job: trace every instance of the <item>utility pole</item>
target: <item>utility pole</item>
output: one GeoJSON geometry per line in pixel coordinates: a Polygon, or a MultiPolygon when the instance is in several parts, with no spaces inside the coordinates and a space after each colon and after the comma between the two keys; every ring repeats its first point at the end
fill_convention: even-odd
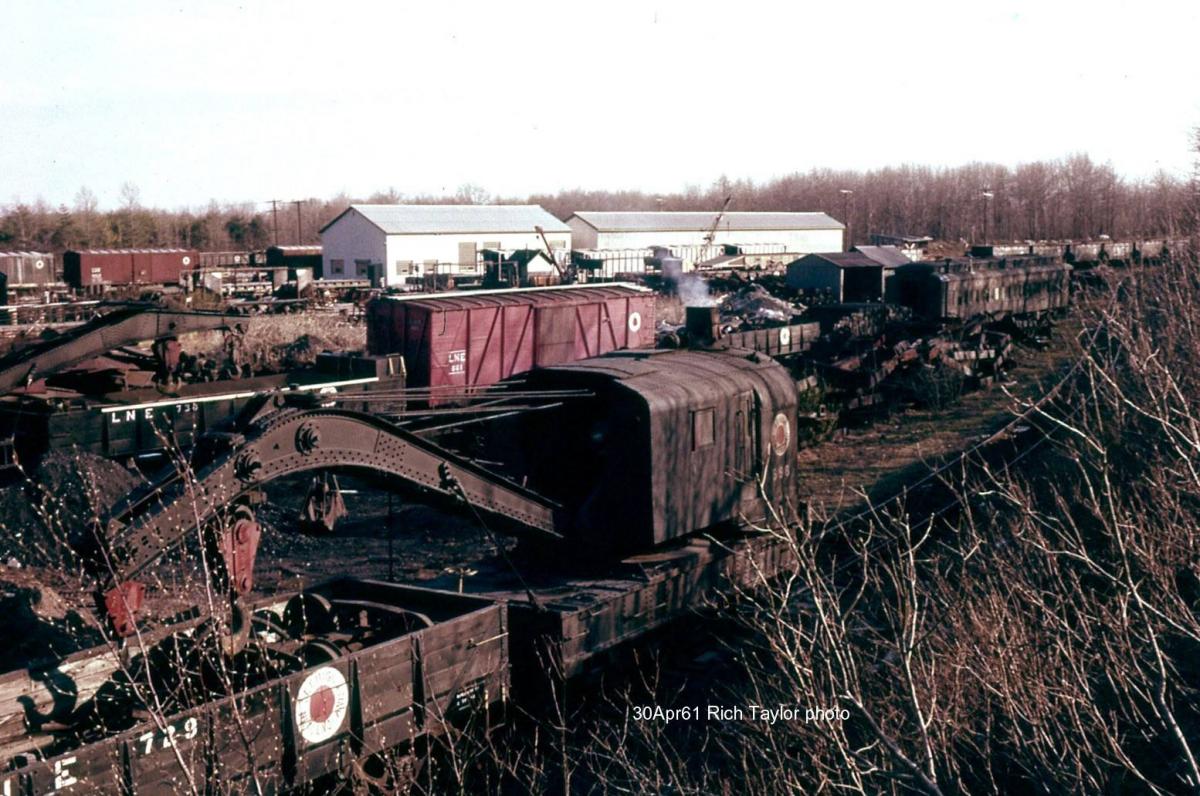
{"type": "Polygon", "coordinates": [[[278,209],[278,205],[282,200],[273,199],[269,200],[272,206],[273,222],[273,229],[274,245],[278,246],[279,242],[278,231],[278,217],[277,213],[278,209]]]}
{"type": "Polygon", "coordinates": [[[296,213],[297,231],[296,244],[303,244],[301,226],[301,207],[305,200],[293,200],[288,203],[294,204],[296,208],[296,213]]]}
{"type": "Polygon", "coordinates": [[[843,211],[843,216],[845,227],[845,232],[844,251],[849,251],[852,246],[852,236],[850,219],[849,214],[849,205],[850,197],[853,195],[854,191],[850,189],[838,189],[842,197],[843,211]]]}
{"type": "Polygon", "coordinates": [[[994,196],[993,192],[985,188],[981,194],[982,200],[983,218],[982,222],[983,230],[983,237],[982,244],[987,245],[989,241],[988,232],[989,213],[990,207],[990,201],[994,196]]]}

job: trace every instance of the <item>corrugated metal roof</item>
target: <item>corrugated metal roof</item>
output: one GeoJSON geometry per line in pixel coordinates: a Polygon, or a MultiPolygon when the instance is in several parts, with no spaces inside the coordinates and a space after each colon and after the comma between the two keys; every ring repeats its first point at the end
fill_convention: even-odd
{"type": "MultiPolygon", "coordinates": [[[[708,231],[720,212],[639,212],[579,211],[572,215],[601,232],[647,232],[708,231]]],[[[775,230],[844,229],[844,225],[823,212],[729,212],[722,215],[718,230],[742,230],[746,231],[775,230]]]]}
{"type": "Polygon", "coordinates": [[[428,234],[533,232],[535,226],[540,226],[547,232],[559,233],[570,232],[569,227],[538,205],[378,205],[356,204],[322,228],[322,232],[327,229],[347,212],[356,211],[387,234],[428,234]]]}
{"type": "Polygon", "coordinates": [[[905,256],[901,250],[894,246],[863,246],[854,246],[855,251],[886,267],[895,267],[907,264],[913,261],[909,257],[905,256]]]}
{"type": "MultiPolygon", "coordinates": [[[[871,267],[878,268],[883,265],[877,261],[857,252],[834,252],[832,253],[816,253],[810,254],[793,262],[792,265],[810,263],[816,260],[823,260],[842,268],[863,267],[871,267]]],[[[912,264],[906,258],[905,264],[912,264]]]]}

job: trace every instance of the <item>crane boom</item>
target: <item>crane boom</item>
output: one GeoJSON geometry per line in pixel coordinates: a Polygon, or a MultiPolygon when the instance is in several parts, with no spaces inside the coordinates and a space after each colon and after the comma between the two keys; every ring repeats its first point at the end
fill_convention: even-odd
{"type": "Polygon", "coordinates": [[[704,237],[704,241],[705,245],[710,245],[714,242],[717,228],[734,196],[728,195],[725,199],[720,210],[716,216],[711,226],[706,233],[704,237]]]}
{"type": "Polygon", "coordinates": [[[547,257],[555,268],[562,284],[569,284],[574,281],[571,271],[560,266],[554,256],[553,250],[547,238],[543,228],[539,225],[535,225],[534,229],[539,236],[546,250],[547,257]]]}

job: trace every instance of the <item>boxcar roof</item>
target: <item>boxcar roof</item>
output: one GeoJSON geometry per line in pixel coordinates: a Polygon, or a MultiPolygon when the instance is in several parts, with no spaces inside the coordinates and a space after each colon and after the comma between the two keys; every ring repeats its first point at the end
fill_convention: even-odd
{"type": "Polygon", "coordinates": [[[585,303],[612,299],[651,295],[653,290],[629,283],[609,283],[602,285],[573,285],[539,288],[527,288],[466,291],[428,295],[422,294],[383,297],[388,301],[402,302],[409,307],[416,307],[432,311],[444,311],[498,306],[570,304],[585,303]]]}
{"type": "Polygon", "coordinates": [[[728,349],[718,351],[698,350],[632,349],[613,352],[602,356],[534,371],[539,379],[576,381],[611,381],[640,395],[650,405],[681,403],[702,407],[757,386],[772,384],[785,395],[794,394],[794,385],[786,369],[770,358],[748,350],[728,349]]]}
{"type": "Polygon", "coordinates": [[[125,249],[86,249],[68,250],[68,253],[84,255],[111,255],[140,253],[145,254],[188,253],[196,250],[177,248],[127,248],[125,249]]]}

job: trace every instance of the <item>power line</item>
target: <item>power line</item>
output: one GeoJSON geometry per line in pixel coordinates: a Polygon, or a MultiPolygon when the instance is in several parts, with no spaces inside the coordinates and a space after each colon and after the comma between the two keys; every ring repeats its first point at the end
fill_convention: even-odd
{"type": "Polygon", "coordinates": [[[302,218],[301,207],[308,200],[287,200],[274,199],[265,201],[264,204],[270,204],[272,208],[273,226],[273,239],[274,245],[279,246],[279,232],[278,207],[281,203],[285,205],[290,204],[295,205],[296,211],[296,244],[303,244],[302,229],[302,218]]]}

